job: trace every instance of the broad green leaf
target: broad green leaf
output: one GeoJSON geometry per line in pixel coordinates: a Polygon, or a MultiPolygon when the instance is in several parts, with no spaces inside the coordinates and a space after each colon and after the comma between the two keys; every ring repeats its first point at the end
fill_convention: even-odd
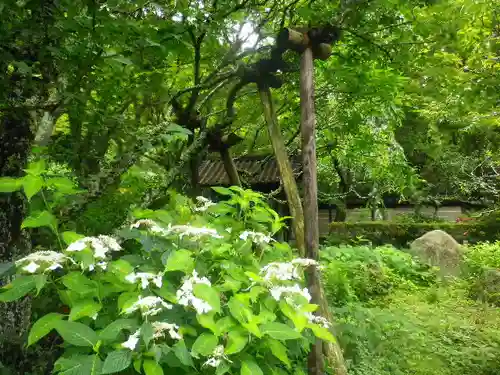
{"type": "Polygon", "coordinates": [[[141,336],[147,348],[148,346],[149,348],[149,344],[153,338],[154,333],[154,329],[151,323],[147,322],[144,322],[141,327],[141,336]]]}
{"type": "Polygon", "coordinates": [[[37,228],[46,226],[50,228],[53,232],[57,234],[58,221],[54,215],[48,211],[42,211],[33,214],[25,219],[22,224],[22,228],[37,228]]]}
{"type": "Polygon", "coordinates": [[[36,286],[36,281],[35,276],[31,275],[32,276],[21,276],[17,277],[9,284],[3,288],[3,291],[0,295],[0,302],[11,302],[19,299],[23,297],[33,290],[36,286]]]}
{"type": "Polygon", "coordinates": [[[135,331],[138,327],[137,322],[133,319],[119,319],[114,321],[104,328],[99,334],[99,338],[104,341],[113,341],[117,339],[119,334],[123,330],[131,331],[135,331]]]}
{"type": "Polygon", "coordinates": [[[200,353],[203,356],[209,356],[214,350],[218,343],[217,337],[211,333],[202,333],[196,340],[193,344],[192,349],[191,347],[191,352],[194,357],[199,357],[200,353]]]}
{"type": "Polygon", "coordinates": [[[35,282],[35,286],[37,291],[36,295],[38,296],[38,295],[43,288],[46,284],[48,280],[48,276],[45,274],[37,274],[39,275],[34,275],[35,282]]]}
{"type": "Polygon", "coordinates": [[[228,333],[227,338],[227,343],[225,349],[225,353],[229,355],[238,353],[243,350],[246,345],[248,341],[248,337],[245,331],[239,330],[233,330],[228,333]]]}
{"type": "Polygon", "coordinates": [[[230,189],[223,187],[212,187],[213,190],[219,194],[227,196],[232,196],[234,194],[230,189]]]}
{"type": "Polygon", "coordinates": [[[216,326],[217,334],[221,335],[230,331],[236,324],[236,322],[229,316],[227,316],[220,319],[216,322],[216,326]]]}
{"type": "Polygon", "coordinates": [[[69,245],[85,237],[84,235],[81,235],[75,232],[70,231],[66,231],[61,234],[63,241],[67,244],[65,245],[69,245]]]}
{"type": "Polygon", "coordinates": [[[242,363],[240,375],[264,375],[263,372],[259,366],[255,361],[250,360],[246,360],[242,363]]]}
{"type": "Polygon", "coordinates": [[[162,368],[156,361],[148,359],[145,359],[143,363],[143,367],[145,375],[163,375],[164,373],[162,368]]]}
{"type": "Polygon", "coordinates": [[[220,335],[217,328],[216,324],[214,320],[215,313],[213,311],[206,314],[197,314],[196,317],[198,322],[201,326],[211,330],[214,334],[220,335]]]}
{"type": "Polygon", "coordinates": [[[73,181],[72,182],[69,178],[63,177],[54,177],[50,178],[46,178],[46,184],[51,187],[55,189],[59,192],[65,194],[72,194],[78,192],[73,181]]]}
{"type": "Polygon", "coordinates": [[[37,176],[41,175],[46,169],[46,165],[45,160],[41,159],[28,163],[28,168],[24,170],[26,173],[30,175],[37,176]]]}
{"type": "Polygon", "coordinates": [[[23,178],[22,183],[23,181],[23,188],[28,201],[42,189],[44,185],[44,180],[40,176],[28,175],[23,178]]]}
{"type": "Polygon", "coordinates": [[[110,374],[119,372],[124,370],[128,368],[132,361],[132,352],[129,350],[117,350],[108,354],[104,362],[102,369],[102,374],[110,374]]]}
{"type": "Polygon", "coordinates": [[[284,315],[289,318],[293,322],[295,327],[298,332],[302,332],[305,327],[307,326],[308,322],[308,320],[303,311],[298,311],[290,306],[287,302],[283,301],[280,301],[280,308],[284,315]]]}
{"type": "Polygon", "coordinates": [[[316,337],[322,340],[328,341],[333,343],[337,341],[335,339],[334,337],[328,329],[320,326],[316,324],[309,324],[308,326],[313,332],[316,337]]]}
{"type": "Polygon", "coordinates": [[[83,346],[94,347],[99,340],[98,336],[91,328],[86,325],[76,322],[64,321],[60,321],[55,323],[55,328],[62,337],[64,341],[72,345],[79,346],[83,346]]]}
{"type": "Polygon", "coordinates": [[[76,321],[84,317],[92,317],[96,314],[102,309],[102,305],[98,303],[91,299],[86,299],[80,301],[72,307],[69,317],[69,321],[76,321]]]}
{"type": "Polygon", "coordinates": [[[87,295],[92,294],[97,292],[97,288],[96,283],[85,276],[79,272],[74,271],[62,277],[62,283],[69,289],[75,292],[79,293],[83,295],[87,295]]]}
{"type": "Polygon", "coordinates": [[[129,59],[125,57],[121,56],[114,56],[113,59],[114,60],[121,63],[125,65],[131,65],[133,64],[132,60],[129,59]]]}
{"type": "Polygon", "coordinates": [[[231,368],[231,366],[226,362],[221,362],[217,367],[215,374],[218,375],[223,375],[229,372],[231,368]]]}
{"type": "Polygon", "coordinates": [[[54,366],[54,370],[58,371],[58,375],[96,375],[101,374],[102,362],[97,354],[95,355],[76,355],[69,357],[61,357],[55,362],[54,366]]]}
{"type": "Polygon", "coordinates": [[[229,310],[233,317],[241,323],[245,323],[251,320],[253,315],[247,304],[240,299],[235,296],[230,298],[228,304],[229,310]]]}
{"type": "Polygon", "coordinates": [[[140,374],[141,372],[142,363],[142,359],[139,358],[139,359],[134,360],[133,365],[134,368],[136,372],[140,374]]]}
{"type": "Polygon", "coordinates": [[[166,266],[166,271],[182,271],[187,274],[191,273],[194,268],[194,261],[192,257],[192,252],[190,251],[181,249],[181,250],[174,251],[169,255],[166,266]]]}
{"type": "Polygon", "coordinates": [[[186,366],[194,366],[191,356],[185,344],[184,340],[179,340],[173,347],[173,349],[174,353],[181,363],[186,366]]]}
{"type": "Polygon", "coordinates": [[[268,345],[271,350],[272,354],[282,362],[288,367],[292,366],[291,365],[290,361],[287,354],[287,349],[280,341],[273,339],[268,339],[267,341],[268,345]]]}
{"type": "Polygon", "coordinates": [[[63,315],[56,313],[50,313],[45,315],[36,321],[31,328],[30,332],[28,336],[28,346],[29,346],[37,342],[55,328],[55,323],[63,318],[63,315]]]}
{"type": "Polygon", "coordinates": [[[11,193],[20,190],[22,186],[22,178],[2,177],[0,177],[0,193],[11,193]]]}
{"type": "Polygon", "coordinates": [[[261,325],[260,329],[263,335],[268,335],[275,339],[283,341],[288,340],[298,339],[302,337],[302,335],[287,325],[282,323],[275,322],[269,323],[261,325]]]}
{"type": "Polygon", "coordinates": [[[193,288],[193,294],[197,297],[205,301],[212,307],[215,312],[220,312],[220,298],[218,292],[212,287],[208,285],[204,284],[195,284],[193,288]]]}

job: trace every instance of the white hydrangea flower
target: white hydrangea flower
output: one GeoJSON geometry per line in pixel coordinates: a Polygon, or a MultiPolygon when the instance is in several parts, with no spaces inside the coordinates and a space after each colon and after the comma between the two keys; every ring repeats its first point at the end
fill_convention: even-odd
{"type": "Polygon", "coordinates": [[[320,316],[315,315],[309,312],[306,312],[305,315],[308,319],[310,323],[316,324],[321,326],[321,327],[329,329],[331,327],[331,323],[325,318],[320,316]]]}
{"type": "Polygon", "coordinates": [[[118,242],[113,238],[109,236],[101,235],[97,237],[86,237],[74,242],[67,247],[66,251],[71,252],[76,252],[81,251],[90,246],[94,251],[94,257],[96,258],[105,259],[107,252],[112,251],[119,251],[122,249],[118,242]]]}
{"type": "Polygon", "coordinates": [[[193,295],[193,288],[195,284],[205,284],[211,286],[210,281],[205,277],[199,278],[195,269],[189,279],[185,280],[183,284],[176,294],[177,299],[179,304],[184,306],[188,306],[190,305],[196,310],[198,314],[204,314],[209,312],[213,309],[207,302],[193,295]]]}
{"type": "Polygon", "coordinates": [[[162,280],[163,274],[161,273],[157,274],[147,273],[142,272],[144,273],[132,273],[126,276],[125,278],[128,282],[132,283],[136,283],[138,279],[139,280],[141,281],[141,285],[142,289],[146,289],[149,285],[151,283],[155,284],[158,288],[162,288],[162,280]]]}
{"type": "Polygon", "coordinates": [[[173,226],[169,225],[167,229],[169,233],[177,233],[180,238],[187,236],[197,238],[204,236],[208,236],[219,239],[223,238],[215,229],[204,227],[196,227],[188,225],[179,225],[173,226]]]}
{"type": "Polygon", "coordinates": [[[19,266],[24,264],[23,270],[30,273],[34,273],[40,268],[51,271],[62,267],[61,263],[67,262],[65,261],[71,259],[65,256],[64,254],[53,251],[38,251],[16,261],[16,265],[19,266]]]}
{"type": "Polygon", "coordinates": [[[27,265],[22,268],[23,270],[28,272],[31,273],[35,273],[36,271],[40,266],[34,262],[32,261],[27,265]]]}
{"type": "Polygon", "coordinates": [[[140,330],[137,330],[134,334],[130,335],[126,342],[125,340],[121,345],[123,347],[133,351],[136,347],[139,340],[140,332],[140,330]]]}
{"type": "Polygon", "coordinates": [[[298,258],[286,263],[280,262],[276,262],[270,263],[262,268],[260,272],[261,275],[264,275],[264,279],[267,281],[277,280],[286,281],[293,280],[297,280],[301,278],[300,273],[300,268],[311,266],[317,266],[318,264],[315,260],[303,258],[298,258]]]}
{"type": "Polygon", "coordinates": [[[287,281],[292,280],[299,279],[299,275],[295,266],[291,263],[272,262],[265,266],[260,270],[260,275],[263,275],[265,281],[269,281],[276,280],[287,281]]]}
{"type": "Polygon", "coordinates": [[[199,212],[203,212],[205,211],[210,207],[214,205],[215,205],[215,203],[208,199],[202,196],[195,197],[198,202],[199,206],[194,208],[194,211],[199,212]]]}
{"type": "Polygon", "coordinates": [[[162,298],[154,296],[149,296],[145,297],[139,296],[138,300],[131,306],[123,311],[127,314],[131,314],[138,310],[140,310],[143,317],[156,315],[164,309],[171,309],[174,307],[166,302],[162,298]]]}
{"type": "Polygon", "coordinates": [[[282,295],[293,294],[298,294],[303,296],[309,303],[311,300],[311,296],[307,288],[302,288],[297,284],[296,284],[292,286],[283,286],[273,287],[270,289],[270,293],[273,298],[277,301],[279,301],[280,300],[282,295]]]}
{"type": "Polygon", "coordinates": [[[204,366],[210,366],[215,368],[219,366],[222,362],[224,360],[225,360],[231,363],[224,353],[224,347],[223,345],[219,345],[217,346],[216,346],[212,354],[203,365],[204,366]]]}
{"type": "Polygon", "coordinates": [[[150,230],[151,232],[159,234],[164,234],[162,235],[168,234],[168,231],[160,226],[154,221],[149,219],[141,219],[134,223],[129,227],[133,228],[140,229],[140,227],[144,227],[150,230]]]}
{"type": "Polygon", "coordinates": [[[266,243],[270,243],[273,239],[269,236],[259,232],[247,231],[245,231],[240,234],[240,238],[241,240],[245,240],[249,239],[255,243],[260,243],[258,244],[266,243]]]}
{"type": "Polygon", "coordinates": [[[179,332],[179,328],[180,328],[178,325],[165,322],[153,322],[152,325],[154,329],[154,333],[153,338],[156,339],[164,337],[167,332],[171,338],[176,340],[180,340],[183,338],[182,337],[179,332]]]}

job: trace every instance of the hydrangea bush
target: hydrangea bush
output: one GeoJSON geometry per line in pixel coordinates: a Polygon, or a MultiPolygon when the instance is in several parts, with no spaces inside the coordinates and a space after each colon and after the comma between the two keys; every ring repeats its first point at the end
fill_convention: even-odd
{"type": "Polygon", "coordinates": [[[63,338],[64,353],[54,365],[55,372],[61,374],[139,374],[154,375],[166,373],[185,374],[234,374],[249,375],[272,374],[302,374],[305,367],[304,359],[315,337],[331,341],[330,322],[314,314],[318,307],[310,303],[311,297],[303,281],[304,268],[318,266],[313,260],[294,259],[289,245],[274,241],[272,237],[283,225],[281,218],[263,202],[262,197],[254,192],[237,188],[216,188],[227,199],[217,204],[200,197],[197,204],[177,206],[177,211],[135,211],[133,223],[110,236],[86,237],[73,232],[57,233],[62,248],[38,251],[16,262],[16,275],[0,294],[0,302],[10,302],[31,294],[34,298],[43,290],[57,296],[60,301],[54,301],[54,310],[33,323],[27,345],[33,345],[54,330],[63,338]],[[67,314],[56,308],[61,304],[67,306],[67,314]]]}

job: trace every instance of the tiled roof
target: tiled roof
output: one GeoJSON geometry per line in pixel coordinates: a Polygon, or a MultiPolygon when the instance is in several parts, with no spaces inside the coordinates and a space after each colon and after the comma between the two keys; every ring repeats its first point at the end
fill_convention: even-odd
{"type": "MultiPolygon", "coordinates": [[[[233,160],[240,175],[242,182],[252,185],[256,184],[275,183],[280,182],[280,175],[277,163],[275,157],[262,157],[244,157],[233,160]]],[[[199,171],[200,184],[206,186],[229,185],[229,179],[225,171],[223,161],[219,159],[215,160],[206,160],[202,162],[199,171]]],[[[301,164],[297,158],[292,158],[292,166],[295,174],[299,175],[301,171],[301,164]]]]}

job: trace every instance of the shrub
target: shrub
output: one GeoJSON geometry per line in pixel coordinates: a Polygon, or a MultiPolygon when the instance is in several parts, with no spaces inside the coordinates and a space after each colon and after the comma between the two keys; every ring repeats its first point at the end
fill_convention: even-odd
{"type": "Polygon", "coordinates": [[[437,291],[419,288],[409,295],[406,291],[398,291],[382,306],[371,307],[357,303],[335,309],[337,328],[337,337],[344,351],[351,375],[493,375],[498,374],[500,367],[500,310],[489,308],[468,300],[464,291],[450,287],[437,291]]]}
{"type": "Polygon", "coordinates": [[[370,243],[374,246],[389,244],[399,248],[408,246],[411,242],[430,231],[439,229],[445,231],[453,237],[459,242],[467,241],[473,243],[486,240],[495,236],[497,229],[486,225],[481,221],[473,221],[456,223],[452,222],[416,223],[408,222],[372,221],[368,222],[351,223],[349,222],[335,222],[330,224],[330,234],[326,239],[325,244],[332,246],[336,246],[342,244],[349,244],[353,245],[358,244],[362,240],[366,243],[370,243]]]}
{"type": "Polygon", "coordinates": [[[349,247],[345,246],[336,248],[332,247],[321,249],[322,264],[324,268],[323,276],[325,287],[329,302],[333,305],[338,306],[357,301],[366,302],[389,295],[395,289],[404,287],[409,288],[420,286],[427,286],[433,284],[436,279],[436,274],[430,267],[417,261],[410,255],[404,252],[388,246],[373,249],[366,246],[349,247]]]}
{"type": "MultiPolygon", "coordinates": [[[[0,302],[11,302],[30,294],[36,300],[40,292],[51,292],[66,306],[67,312],[57,310],[57,301],[50,306],[55,309],[34,322],[28,337],[29,347],[54,330],[64,339],[64,353],[53,366],[56,373],[102,374],[127,373],[163,374],[163,368],[170,369],[177,374],[219,374],[232,373],[251,374],[302,374],[310,345],[318,337],[324,340],[333,340],[327,320],[312,314],[318,306],[310,304],[310,296],[302,281],[302,269],[315,263],[306,259],[293,259],[290,247],[272,240],[270,236],[281,228],[282,220],[263,201],[259,194],[238,188],[218,188],[218,192],[226,196],[227,200],[217,204],[201,199],[197,207],[185,207],[177,212],[149,211],[137,212],[141,219],[119,232],[119,239],[107,236],[85,237],[73,232],[58,233],[57,221],[37,218],[27,218],[30,227],[49,226],[66,245],[59,252],[46,250],[34,253],[15,262],[16,276],[0,293],[0,302]],[[189,224],[171,225],[180,217],[187,219],[186,208],[191,219],[189,224]]],[[[54,217],[47,210],[43,217],[54,217]]]]}

